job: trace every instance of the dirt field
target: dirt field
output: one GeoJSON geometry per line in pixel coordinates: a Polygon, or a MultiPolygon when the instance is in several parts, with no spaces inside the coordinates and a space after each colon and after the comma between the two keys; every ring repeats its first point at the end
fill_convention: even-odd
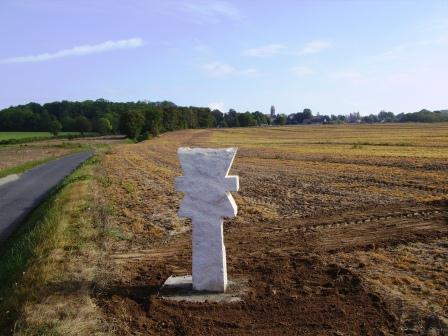
{"type": "Polygon", "coordinates": [[[108,254],[104,261],[100,284],[94,290],[97,303],[118,335],[447,335],[448,316],[448,125],[409,125],[357,125],[179,131],[163,135],[159,138],[139,144],[117,146],[103,160],[104,175],[100,179],[112,206],[105,248],[108,254]],[[159,286],[171,274],[191,274],[190,221],[178,219],[176,214],[182,195],[173,190],[174,178],[181,173],[176,151],[179,146],[237,146],[239,150],[231,172],[240,176],[241,191],[234,195],[240,211],[235,219],[224,221],[229,278],[247,278],[250,289],[243,303],[222,305],[165,302],[157,296],[159,286]]]}
{"type": "Polygon", "coordinates": [[[80,138],[71,140],[65,139],[48,140],[21,144],[9,145],[0,145],[0,170],[18,166],[33,161],[44,160],[48,158],[56,158],[70,153],[75,149],[77,149],[78,144],[83,145],[112,144],[123,142],[123,138],[105,137],[93,137],[91,138],[80,138]]]}

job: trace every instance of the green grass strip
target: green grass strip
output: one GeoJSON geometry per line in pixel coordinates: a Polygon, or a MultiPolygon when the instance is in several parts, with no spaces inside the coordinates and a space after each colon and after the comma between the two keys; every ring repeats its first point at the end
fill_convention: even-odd
{"type": "MultiPolygon", "coordinates": [[[[66,156],[64,155],[62,156],[51,156],[46,158],[33,161],[30,161],[20,165],[0,170],[0,178],[10,175],[15,174],[20,174],[39,165],[43,164],[61,157],[66,156]]],[[[95,148],[104,148],[108,145],[100,144],[92,145],[88,145],[76,143],[68,143],[64,142],[64,143],[51,146],[52,147],[71,149],[70,153],[65,155],[70,155],[79,152],[95,148]]]]}
{"type": "Polygon", "coordinates": [[[0,178],[13,174],[20,174],[26,171],[44,163],[48,162],[57,158],[58,157],[52,156],[50,157],[38,160],[27,162],[21,165],[0,170],[0,178]]]}
{"type": "Polygon", "coordinates": [[[93,177],[84,169],[88,165],[97,164],[98,158],[94,156],[88,160],[70,175],[65,178],[49,195],[44,202],[35,209],[12,235],[0,248],[0,336],[5,332],[5,328],[15,321],[21,305],[26,299],[31,299],[29,289],[17,287],[21,280],[22,275],[26,272],[28,267],[39,260],[43,260],[59,245],[60,236],[64,234],[62,226],[64,202],[67,202],[71,188],[66,188],[71,184],[88,179],[93,177]]]}

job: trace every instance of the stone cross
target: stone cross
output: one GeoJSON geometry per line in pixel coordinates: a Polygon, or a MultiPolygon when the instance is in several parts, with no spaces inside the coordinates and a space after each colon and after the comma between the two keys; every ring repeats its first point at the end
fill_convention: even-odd
{"type": "Polygon", "coordinates": [[[229,191],[239,191],[239,181],[238,176],[227,176],[238,148],[213,149],[209,148],[178,148],[178,154],[184,175],[176,179],[176,190],[184,192],[184,197],[178,213],[180,217],[187,217],[192,219],[192,281],[194,290],[202,291],[225,292],[227,284],[226,254],[223,237],[223,217],[235,217],[237,213],[237,205],[229,191]]]}

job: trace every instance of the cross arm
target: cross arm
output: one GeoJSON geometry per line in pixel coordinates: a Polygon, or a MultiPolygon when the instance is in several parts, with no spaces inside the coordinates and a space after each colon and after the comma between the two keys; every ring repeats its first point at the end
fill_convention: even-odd
{"type": "MultiPolygon", "coordinates": [[[[234,192],[239,190],[239,177],[237,176],[228,176],[226,177],[218,180],[220,184],[225,191],[234,192]]],[[[196,185],[196,186],[202,182],[203,181],[195,181],[193,182],[191,178],[188,178],[184,176],[180,176],[175,179],[175,187],[177,191],[181,191],[185,192],[186,191],[192,187],[192,184],[196,185]]]]}
{"type": "Polygon", "coordinates": [[[239,177],[237,176],[226,176],[225,179],[226,188],[228,191],[232,191],[235,192],[239,190],[239,177]]]}

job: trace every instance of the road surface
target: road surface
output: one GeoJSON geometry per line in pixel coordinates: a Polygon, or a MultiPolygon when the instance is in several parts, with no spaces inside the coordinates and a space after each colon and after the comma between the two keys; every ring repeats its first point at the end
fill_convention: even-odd
{"type": "Polygon", "coordinates": [[[23,220],[36,206],[40,204],[50,191],[68,175],[82,163],[93,155],[93,152],[89,151],[75,154],[54,160],[34,168],[24,173],[17,178],[0,183],[0,244],[4,242],[23,220]]]}

